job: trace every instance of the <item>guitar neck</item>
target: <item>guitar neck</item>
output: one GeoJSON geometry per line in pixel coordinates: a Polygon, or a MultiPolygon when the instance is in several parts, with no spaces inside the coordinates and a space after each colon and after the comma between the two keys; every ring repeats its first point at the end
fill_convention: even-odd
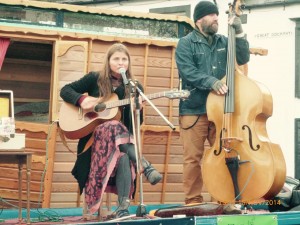
{"type": "MultiPolygon", "coordinates": [[[[106,102],[106,106],[107,110],[109,108],[113,108],[121,106],[130,104],[130,99],[129,98],[125,99],[116,101],[106,102]]],[[[164,97],[166,96],[166,92],[160,92],[158,93],[157,93],[146,95],[147,98],[151,100],[151,99],[155,99],[159,98],[164,97]]],[[[145,100],[142,96],[142,100],[145,101],[145,100]]]]}

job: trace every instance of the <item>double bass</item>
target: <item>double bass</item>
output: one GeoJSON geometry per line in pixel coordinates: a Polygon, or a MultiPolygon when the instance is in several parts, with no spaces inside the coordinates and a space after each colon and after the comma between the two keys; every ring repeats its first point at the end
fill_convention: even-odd
{"type": "MultiPolygon", "coordinates": [[[[227,85],[229,91],[223,96],[212,91],[208,96],[207,103],[207,111],[208,119],[214,123],[216,127],[216,140],[210,149],[205,150],[202,162],[202,174],[204,184],[208,191],[214,199],[222,203],[233,203],[252,204],[262,202],[270,199],[279,193],[284,184],[286,176],[286,166],[283,154],[279,145],[271,142],[267,134],[266,123],[267,119],[272,115],[272,96],[266,87],[262,84],[247,77],[242,71],[237,69],[236,65],[235,50],[235,31],[231,24],[228,27],[228,49],[226,74],[223,80],[227,85]]],[[[240,1],[236,0],[229,6],[229,12],[230,16],[239,16],[243,5],[240,1]]]]}

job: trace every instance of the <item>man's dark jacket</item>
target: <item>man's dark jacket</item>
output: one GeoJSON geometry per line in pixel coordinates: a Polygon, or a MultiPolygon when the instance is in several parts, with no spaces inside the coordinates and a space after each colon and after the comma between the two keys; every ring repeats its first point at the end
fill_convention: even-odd
{"type": "MultiPolygon", "coordinates": [[[[220,80],[226,75],[227,53],[228,38],[219,34],[215,34],[212,38],[212,45],[208,44],[207,39],[196,30],[195,30],[179,40],[176,50],[176,61],[180,78],[182,79],[182,89],[189,90],[190,94],[189,98],[184,100],[180,100],[179,109],[179,115],[200,115],[206,113],[206,103],[207,97],[212,88],[213,84],[218,80],[220,80]]],[[[243,38],[236,38],[236,59],[238,64],[241,65],[246,64],[249,60],[250,56],[249,51],[249,45],[247,40],[243,38]]]]}

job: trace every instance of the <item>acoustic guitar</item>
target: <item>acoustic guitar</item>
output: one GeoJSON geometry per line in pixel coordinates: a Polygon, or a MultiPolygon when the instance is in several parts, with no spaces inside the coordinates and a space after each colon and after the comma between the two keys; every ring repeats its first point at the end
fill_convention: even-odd
{"type": "MultiPolygon", "coordinates": [[[[118,107],[130,104],[130,99],[119,100],[117,95],[113,94],[109,100],[105,102],[99,104],[95,107],[98,111],[91,111],[83,110],[82,108],[66,102],[63,102],[59,113],[59,125],[61,129],[64,133],[67,138],[72,139],[78,139],[83,137],[93,132],[95,127],[106,121],[116,119],[120,121],[121,117],[119,113],[118,107]]],[[[164,97],[171,99],[187,98],[190,93],[186,90],[174,90],[172,91],[168,91],[151,94],[146,96],[149,100],[164,97]]]]}

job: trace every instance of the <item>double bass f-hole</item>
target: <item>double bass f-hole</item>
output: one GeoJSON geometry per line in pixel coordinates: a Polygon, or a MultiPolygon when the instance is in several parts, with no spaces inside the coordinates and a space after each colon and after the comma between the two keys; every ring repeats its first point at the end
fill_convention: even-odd
{"type": "Polygon", "coordinates": [[[241,142],[242,140],[242,139],[235,137],[225,137],[224,132],[225,134],[228,130],[226,128],[222,128],[219,137],[219,148],[217,151],[215,148],[214,153],[214,155],[219,156],[223,149],[227,152],[231,152],[229,151],[234,150],[231,146],[231,143],[235,141],[237,141],[241,142]]]}
{"type": "Polygon", "coordinates": [[[254,151],[258,151],[260,149],[260,145],[258,144],[257,143],[256,148],[253,147],[252,138],[252,133],[250,127],[246,125],[243,125],[242,128],[244,130],[247,128],[249,135],[249,142],[250,148],[254,151]]]}
{"type": "MultiPolygon", "coordinates": [[[[248,141],[250,148],[254,151],[258,151],[260,149],[260,145],[258,144],[257,143],[256,148],[253,147],[252,134],[252,132],[249,126],[247,125],[243,125],[242,128],[243,130],[247,130],[249,135],[248,141]]],[[[226,132],[226,128],[223,128],[220,133],[219,138],[219,147],[218,151],[216,148],[214,151],[214,156],[215,154],[217,156],[221,154],[223,148],[226,148],[223,143],[224,143],[225,138],[221,138],[223,137],[223,131],[226,132]]],[[[235,140],[242,141],[241,139],[234,138],[237,139],[235,140]]],[[[226,138],[229,139],[235,139],[233,138],[226,138]]]]}

